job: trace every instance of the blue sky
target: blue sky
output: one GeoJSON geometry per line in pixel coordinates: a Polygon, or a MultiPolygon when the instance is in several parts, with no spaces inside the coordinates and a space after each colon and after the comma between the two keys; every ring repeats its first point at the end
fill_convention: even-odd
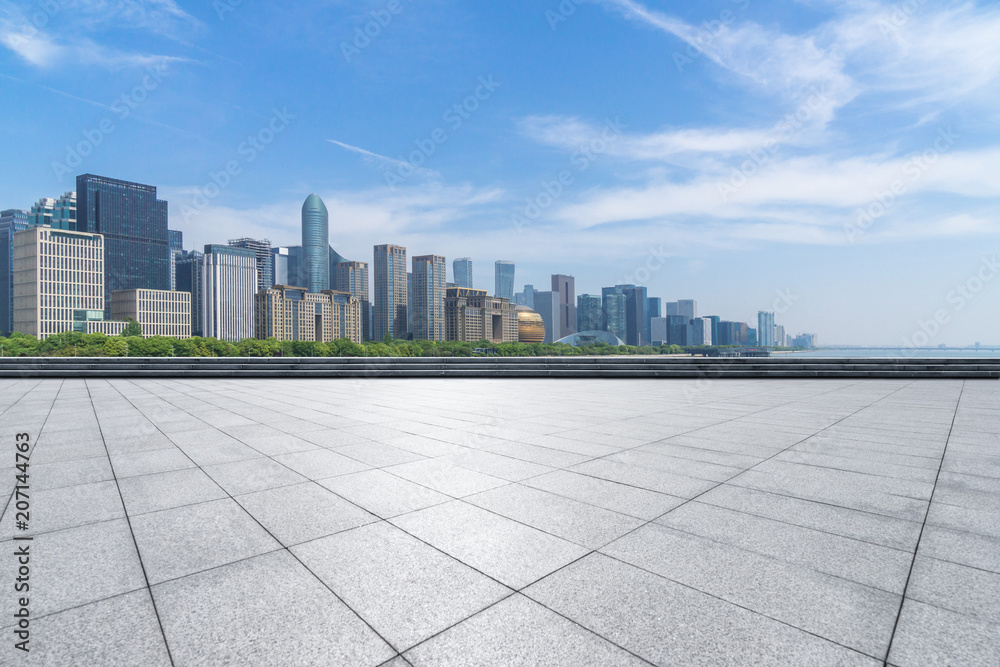
{"type": "Polygon", "coordinates": [[[492,288],[494,259],[517,261],[516,284],[547,288],[550,273],[575,274],[578,294],[623,281],[641,283],[662,299],[699,298],[702,313],[753,322],[759,309],[774,309],[789,332],[817,332],[822,342],[875,344],[1000,342],[1000,269],[995,262],[1000,219],[1000,4],[984,2],[842,0],[667,2],[663,0],[509,0],[484,4],[441,0],[368,0],[280,3],[254,1],[0,0],[0,87],[5,101],[0,135],[5,159],[0,208],[28,208],[36,199],[74,189],[74,174],[90,172],[157,185],[188,248],[250,234],[282,244],[298,243],[300,204],[311,191],[322,195],[331,213],[331,243],[345,256],[370,261],[372,244],[401,243],[412,253],[474,258],[476,286],[492,288]]]}

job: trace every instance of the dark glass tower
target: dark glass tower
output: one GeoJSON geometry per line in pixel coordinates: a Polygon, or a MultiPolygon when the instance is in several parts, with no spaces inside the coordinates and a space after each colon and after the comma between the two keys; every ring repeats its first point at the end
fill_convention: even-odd
{"type": "Polygon", "coordinates": [[[129,289],[169,290],[171,286],[171,267],[168,234],[167,202],[157,199],[156,187],[88,174],[77,176],[77,230],[83,232],[103,234],[105,247],[105,305],[106,317],[110,317],[111,292],[129,289]]]}
{"type": "Polygon", "coordinates": [[[329,221],[328,210],[319,196],[311,193],[305,201],[302,208],[302,274],[305,288],[310,292],[318,293],[331,288],[330,270],[329,221]]]}
{"type": "Polygon", "coordinates": [[[32,226],[27,211],[15,209],[0,211],[0,334],[8,335],[13,329],[13,235],[32,226]]]}

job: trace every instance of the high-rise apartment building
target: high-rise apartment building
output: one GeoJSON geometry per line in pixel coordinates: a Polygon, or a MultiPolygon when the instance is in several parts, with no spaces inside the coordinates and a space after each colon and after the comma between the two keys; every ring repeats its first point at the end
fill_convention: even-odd
{"type": "Polygon", "coordinates": [[[353,261],[345,261],[337,264],[334,276],[334,290],[341,292],[349,293],[360,302],[362,323],[362,340],[371,340],[370,322],[371,318],[371,304],[369,294],[369,270],[367,262],[353,261]]]}
{"type": "Polygon", "coordinates": [[[204,335],[228,341],[236,341],[254,337],[254,297],[257,292],[257,258],[253,250],[225,245],[206,245],[204,252],[204,297],[203,301],[204,315],[204,335]]]}
{"type": "Polygon", "coordinates": [[[412,257],[413,276],[412,278],[413,340],[432,340],[441,341],[445,340],[445,328],[444,305],[446,285],[446,261],[444,257],[436,255],[426,255],[412,257]]]}
{"type": "Polygon", "coordinates": [[[239,238],[227,241],[229,246],[252,250],[255,254],[257,265],[257,290],[268,289],[274,285],[274,267],[270,241],[266,239],[239,238]]]}
{"type": "Polygon", "coordinates": [[[356,343],[362,342],[361,302],[348,293],[332,290],[316,293],[309,292],[303,288],[283,285],[276,285],[271,288],[259,291],[255,296],[255,336],[260,339],[275,338],[280,341],[300,341],[327,342],[345,338],[356,343]]]}
{"type": "Polygon", "coordinates": [[[602,306],[602,297],[595,295],[584,294],[577,297],[577,304],[576,313],[577,321],[576,330],[579,332],[592,331],[602,331],[604,322],[602,306]]]}
{"type": "Polygon", "coordinates": [[[55,334],[73,330],[75,310],[105,310],[104,295],[104,240],[101,235],[40,227],[33,227],[13,234],[13,330],[42,339],[55,334]]]}
{"type": "Polygon", "coordinates": [[[761,347],[771,347],[775,346],[775,331],[774,312],[760,311],[758,312],[757,345],[761,347]]]}
{"type": "Polygon", "coordinates": [[[315,194],[310,194],[303,203],[301,215],[302,247],[302,268],[303,286],[310,292],[318,293],[330,289],[331,283],[330,275],[329,236],[329,216],[327,208],[321,198],[315,194]]]}
{"type": "Polygon", "coordinates": [[[41,198],[31,209],[30,220],[33,226],[47,226],[57,229],[77,231],[77,192],[67,192],[57,199],[49,198],[41,198]]]}
{"type": "Polygon", "coordinates": [[[175,261],[175,280],[176,290],[190,293],[191,319],[192,336],[204,336],[204,321],[205,267],[204,254],[196,250],[182,252],[175,261]]]}
{"type": "Polygon", "coordinates": [[[136,289],[168,290],[171,284],[167,202],[157,199],[157,187],[88,174],[77,176],[77,230],[104,236],[105,300],[106,319],[110,314],[110,296],[113,291],[136,289]]]}
{"type": "Polygon", "coordinates": [[[561,337],[577,332],[575,281],[574,277],[555,273],[551,278],[551,290],[559,294],[559,313],[561,337]]]}
{"type": "Polygon", "coordinates": [[[15,233],[28,229],[32,224],[27,211],[16,209],[11,209],[0,212],[0,335],[7,335],[13,331],[13,237],[15,233]]]}
{"type": "Polygon", "coordinates": [[[466,257],[454,260],[453,265],[453,270],[454,282],[457,287],[473,288],[473,272],[471,259],[466,257]]]}
{"type": "Polygon", "coordinates": [[[137,289],[112,292],[111,319],[115,321],[124,321],[131,318],[137,321],[141,328],[143,337],[162,336],[181,338],[190,338],[192,334],[191,317],[191,293],[184,291],[170,291],[137,289]]]}
{"type": "Polygon", "coordinates": [[[453,287],[447,289],[445,300],[445,336],[448,341],[476,342],[487,339],[490,343],[518,342],[518,322],[514,305],[507,300],[489,295],[487,291],[469,288],[453,287]]]}
{"type": "Polygon", "coordinates": [[[494,296],[507,299],[513,302],[515,268],[515,264],[511,261],[499,260],[495,262],[495,287],[494,296]]]}
{"type": "Polygon", "coordinates": [[[394,339],[405,339],[407,334],[407,307],[408,301],[406,248],[398,245],[386,244],[374,246],[373,277],[373,339],[381,341],[387,333],[394,339]]]}

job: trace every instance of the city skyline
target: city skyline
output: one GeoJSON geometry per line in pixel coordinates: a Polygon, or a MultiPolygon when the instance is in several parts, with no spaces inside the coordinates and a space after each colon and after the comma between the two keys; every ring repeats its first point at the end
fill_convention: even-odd
{"type": "Polygon", "coordinates": [[[500,7],[470,7],[447,1],[414,12],[409,4],[361,48],[354,40],[384,3],[302,4],[281,10],[243,3],[149,5],[137,14],[107,3],[54,3],[39,26],[31,2],[6,2],[0,21],[0,86],[23,103],[8,107],[4,147],[20,159],[0,185],[0,209],[27,209],[41,197],[59,198],[77,173],[101,173],[158,185],[159,197],[169,202],[171,227],[185,233],[190,248],[244,236],[297,245],[299,208],[305,193],[316,192],[329,206],[333,245],[348,258],[368,259],[372,243],[397,243],[418,252],[474,258],[474,284],[491,286],[490,263],[501,256],[517,259],[517,284],[546,285],[553,271],[579,277],[578,293],[630,282],[666,299],[697,295],[707,310],[749,320],[783,302],[788,330],[824,332],[825,342],[896,345],[932,328],[931,344],[987,343],[996,327],[996,200],[996,115],[1000,6],[975,2],[949,8],[919,2],[900,10],[891,2],[639,2],[620,0],[542,5],[515,0],[500,7]],[[417,39],[420,34],[449,34],[448,43],[417,39]]]}

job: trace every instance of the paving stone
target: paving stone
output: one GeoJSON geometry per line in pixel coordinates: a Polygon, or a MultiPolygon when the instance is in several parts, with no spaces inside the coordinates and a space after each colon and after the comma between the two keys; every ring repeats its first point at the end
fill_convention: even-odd
{"type": "Polygon", "coordinates": [[[970,617],[907,598],[903,606],[888,662],[899,667],[931,665],[1000,665],[1000,633],[996,633],[996,624],[983,622],[970,617]]]}
{"type": "Polygon", "coordinates": [[[250,459],[204,467],[205,472],[211,476],[215,482],[233,496],[284,486],[300,483],[307,480],[304,477],[275,461],[264,457],[250,459]]]}
{"type": "Polygon", "coordinates": [[[427,459],[395,466],[385,469],[390,473],[444,494],[458,498],[477,493],[510,483],[506,480],[463,468],[439,459],[427,459]]]}
{"type": "Polygon", "coordinates": [[[450,501],[450,497],[378,469],[324,479],[318,483],[351,502],[382,518],[387,518],[450,501]]]}
{"type": "Polygon", "coordinates": [[[129,515],[134,516],[145,513],[200,503],[227,497],[226,492],[200,469],[192,468],[124,479],[119,481],[119,488],[129,515]]]}
{"type": "Polygon", "coordinates": [[[685,499],[611,481],[568,471],[558,471],[524,481],[524,485],[546,491],[616,512],[645,520],[651,520],[685,502],[685,499]]]}
{"type": "Polygon", "coordinates": [[[371,466],[333,451],[321,448],[300,452],[275,456],[274,460],[309,479],[316,480],[368,470],[371,466]]]}

